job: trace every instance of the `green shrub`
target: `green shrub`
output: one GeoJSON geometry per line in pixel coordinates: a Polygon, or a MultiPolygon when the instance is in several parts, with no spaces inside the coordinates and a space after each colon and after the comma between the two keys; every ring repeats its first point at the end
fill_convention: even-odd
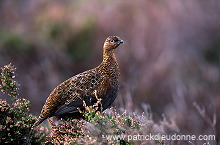
{"type": "Polygon", "coordinates": [[[30,110],[30,102],[26,99],[22,98],[18,98],[18,85],[16,81],[14,81],[15,76],[15,67],[10,64],[8,65],[7,65],[2,68],[0,89],[3,93],[8,95],[11,97],[12,103],[12,104],[7,103],[7,101],[5,100],[0,99],[0,131],[1,129],[0,138],[0,144],[27,144],[31,143],[36,144],[40,144],[45,141],[45,134],[48,130],[46,128],[42,127],[38,130],[34,130],[30,133],[30,129],[33,124],[36,120],[36,117],[32,116],[33,115],[28,114],[30,110]]]}

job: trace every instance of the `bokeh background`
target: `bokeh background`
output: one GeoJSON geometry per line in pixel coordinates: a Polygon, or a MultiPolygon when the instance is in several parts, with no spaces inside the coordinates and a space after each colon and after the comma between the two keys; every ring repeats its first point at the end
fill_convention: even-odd
{"type": "MultiPolygon", "coordinates": [[[[220,131],[220,72],[220,0],[214,0],[136,0],[138,1],[130,0],[97,0],[93,1],[79,0],[0,0],[0,67],[10,63],[14,64],[17,69],[17,81],[21,84],[20,89],[20,96],[29,99],[32,105],[31,110],[34,115],[39,115],[41,108],[51,91],[59,84],[70,77],[80,72],[98,66],[102,59],[102,49],[103,43],[107,36],[112,35],[119,35],[126,43],[119,47],[116,52],[118,62],[121,69],[121,85],[119,94],[113,106],[125,108],[129,111],[133,111],[138,110],[140,113],[147,109],[151,108],[154,120],[158,121],[162,119],[163,113],[167,118],[174,119],[179,129],[180,133],[187,134],[218,134],[220,131]]],[[[4,99],[9,99],[4,96],[1,94],[4,99]]]]}

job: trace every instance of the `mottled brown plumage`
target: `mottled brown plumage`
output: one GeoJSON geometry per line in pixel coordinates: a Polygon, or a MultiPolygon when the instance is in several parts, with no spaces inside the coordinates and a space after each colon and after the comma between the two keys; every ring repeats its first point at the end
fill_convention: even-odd
{"type": "Polygon", "coordinates": [[[70,78],[62,83],[53,90],[47,99],[43,107],[39,118],[36,122],[33,127],[38,125],[48,118],[54,116],[70,115],[75,118],[79,113],[78,107],[83,109],[83,99],[88,106],[93,105],[97,101],[97,97],[102,99],[102,105],[103,111],[112,104],[116,97],[118,91],[119,85],[119,67],[115,55],[115,50],[120,44],[125,42],[116,36],[109,36],[106,40],[103,47],[103,60],[101,64],[97,67],[93,69],[83,72],[70,78]]]}

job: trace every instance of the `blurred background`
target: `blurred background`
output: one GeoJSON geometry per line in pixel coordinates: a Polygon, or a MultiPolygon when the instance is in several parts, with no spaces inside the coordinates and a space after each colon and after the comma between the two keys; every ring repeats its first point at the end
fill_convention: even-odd
{"type": "MultiPolygon", "coordinates": [[[[40,0],[36,1],[32,0],[0,0],[0,67],[10,63],[14,64],[17,69],[17,81],[21,84],[20,89],[20,96],[29,99],[32,105],[31,112],[35,115],[39,115],[41,108],[51,91],[59,84],[65,80],[76,74],[99,65],[102,60],[102,46],[107,36],[112,35],[120,36],[126,43],[120,46],[116,52],[117,59],[121,69],[121,85],[119,94],[113,106],[125,108],[129,111],[133,111],[138,110],[140,113],[150,107],[153,114],[153,118],[157,121],[162,119],[163,113],[169,118],[174,119],[181,133],[186,134],[217,134],[220,129],[220,88],[220,1],[216,0],[186,0],[182,1],[172,0],[137,0],[139,1],[127,0],[120,1],[114,0],[109,1],[103,0],[88,2],[85,0],[40,0]]],[[[1,94],[4,99],[9,99],[1,94]]]]}

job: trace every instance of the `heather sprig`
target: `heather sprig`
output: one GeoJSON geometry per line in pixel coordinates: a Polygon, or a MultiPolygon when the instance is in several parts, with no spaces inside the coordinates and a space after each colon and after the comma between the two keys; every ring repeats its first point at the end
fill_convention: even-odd
{"type": "Polygon", "coordinates": [[[1,82],[0,86],[0,90],[5,94],[9,95],[10,96],[12,100],[16,100],[18,95],[19,95],[18,91],[19,87],[18,89],[19,84],[13,79],[16,77],[15,71],[16,69],[11,63],[7,65],[6,65],[2,68],[0,69],[2,70],[0,78],[1,82]]]}
{"type": "Polygon", "coordinates": [[[30,110],[30,101],[26,99],[22,98],[18,98],[18,84],[14,79],[16,75],[15,72],[16,68],[13,65],[9,64],[0,69],[2,69],[2,70],[0,78],[1,80],[0,90],[5,94],[9,95],[11,97],[12,103],[13,104],[10,104],[5,100],[0,99],[0,144],[31,144],[29,143],[38,144],[42,144],[45,140],[46,135],[48,131],[48,127],[40,127],[40,129],[36,129],[31,132],[30,131],[31,126],[33,125],[36,120],[36,117],[29,114],[30,110]]]}
{"type": "Polygon", "coordinates": [[[29,110],[30,103],[27,99],[20,98],[16,100],[11,105],[4,100],[0,99],[0,131],[1,129],[0,138],[0,144],[6,144],[4,143],[11,144],[24,143],[29,141],[29,142],[41,144],[39,143],[45,140],[45,135],[44,135],[47,129],[45,128],[44,128],[40,130],[34,130],[30,135],[29,132],[31,127],[36,120],[36,117],[33,116],[28,114],[30,109],[29,110]]]}

